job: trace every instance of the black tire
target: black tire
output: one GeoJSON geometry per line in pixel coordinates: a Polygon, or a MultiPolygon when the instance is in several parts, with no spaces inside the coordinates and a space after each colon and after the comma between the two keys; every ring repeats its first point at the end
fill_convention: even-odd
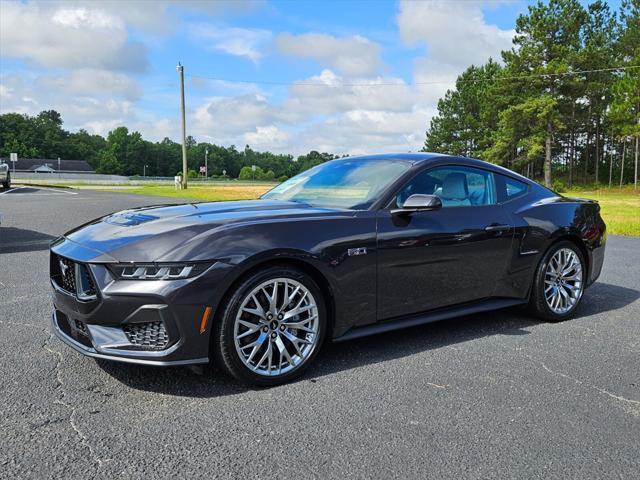
{"type": "Polygon", "coordinates": [[[7,178],[5,182],[3,182],[3,186],[6,190],[7,189],[11,188],[11,176],[9,172],[7,175],[7,178]]]}
{"type": "Polygon", "coordinates": [[[327,322],[327,310],[321,290],[310,276],[301,270],[287,266],[273,266],[253,272],[246,277],[237,287],[223,307],[217,319],[212,339],[213,352],[219,366],[232,376],[250,386],[267,387],[278,385],[289,382],[302,374],[314,360],[323,344],[327,322]],[[265,376],[250,370],[241,359],[239,354],[236,350],[234,332],[236,316],[246,297],[258,286],[266,282],[279,278],[284,278],[296,281],[303,285],[311,294],[316,301],[318,316],[318,325],[317,338],[314,349],[305,360],[291,371],[278,376],[265,376]]]}
{"type": "Polygon", "coordinates": [[[541,260],[536,270],[529,305],[529,311],[535,316],[543,320],[551,322],[560,322],[572,317],[581,301],[585,286],[587,271],[584,257],[580,249],[572,241],[559,241],[550,247],[541,260]],[[582,277],[581,290],[580,295],[575,304],[566,312],[562,313],[558,313],[551,309],[545,297],[545,274],[549,263],[556,252],[565,248],[573,251],[577,256],[581,263],[582,277]]]}

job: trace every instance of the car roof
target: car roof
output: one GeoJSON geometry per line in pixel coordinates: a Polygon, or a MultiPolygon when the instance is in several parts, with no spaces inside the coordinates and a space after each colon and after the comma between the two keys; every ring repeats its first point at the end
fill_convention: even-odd
{"type": "Polygon", "coordinates": [[[373,160],[398,160],[407,161],[414,165],[422,165],[430,163],[434,163],[436,166],[440,164],[446,164],[450,161],[463,165],[492,170],[493,172],[498,173],[512,177],[531,185],[539,185],[534,181],[502,166],[474,158],[430,152],[411,152],[409,153],[396,153],[376,154],[362,155],[350,157],[345,157],[335,160],[348,160],[352,159],[373,160]]]}
{"type": "Polygon", "coordinates": [[[375,154],[361,155],[349,157],[344,157],[345,160],[351,159],[372,160],[401,160],[408,161],[415,164],[431,160],[437,158],[446,157],[455,158],[455,157],[443,154],[426,152],[417,152],[415,153],[395,153],[375,154]]]}

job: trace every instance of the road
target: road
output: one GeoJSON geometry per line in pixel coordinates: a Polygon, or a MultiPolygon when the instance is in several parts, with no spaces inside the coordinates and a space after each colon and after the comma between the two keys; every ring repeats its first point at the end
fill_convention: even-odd
{"type": "Polygon", "coordinates": [[[247,390],[219,373],[198,375],[185,368],[166,369],[96,362],[69,349],[49,333],[48,241],[70,228],[111,211],[165,200],[117,193],[26,188],[0,194],[0,211],[5,215],[0,230],[0,433],[0,478],[162,478],[166,477],[399,478],[637,478],[640,462],[640,238],[610,237],[604,271],[599,281],[587,291],[575,319],[557,324],[539,323],[518,309],[474,316],[340,344],[327,344],[317,361],[299,382],[267,390],[247,390]]]}

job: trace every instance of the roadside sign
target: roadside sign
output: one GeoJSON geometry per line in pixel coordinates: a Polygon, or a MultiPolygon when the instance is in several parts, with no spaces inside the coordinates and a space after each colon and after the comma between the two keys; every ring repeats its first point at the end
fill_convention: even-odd
{"type": "Polygon", "coordinates": [[[10,161],[13,162],[17,162],[18,160],[18,158],[17,153],[10,153],[10,161]]]}
{"type": "Polygon", "coordinates": [[[206,168],[205,166],[201,166],[199,167],[199,171],[201,174],[205,174],[206,172],[206,168]]]}
{"type": "Polygon", "coordinates": [[[255,166],[257,165],[252,165],[252,167],[251,167],[253,172],[255,172],[257,167],[255,166]]]}

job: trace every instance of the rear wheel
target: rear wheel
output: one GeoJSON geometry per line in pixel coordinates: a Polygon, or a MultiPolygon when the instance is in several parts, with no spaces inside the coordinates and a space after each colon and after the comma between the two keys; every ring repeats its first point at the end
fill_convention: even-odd
{"type": "Polygon", "coordinates": [[[540,263],[536,272],[530,304],[530,308],[536,316],[549,321],[561,321],[568,318],[573,314],[581,299],[584,290],[586,270],[583,255],[576,245],[568,241],[562,241],[553,245],[545,255],[540,263]]]}
{"type": "Polygon", "coordinates": [[[11,188],[11,174],[9,173],[7,173],[6,181],[2,182],[4,183],[2,184],[5,189],[7,189],[11,188]]]}
{"type": "Polygon", "coordinates": [[[221,364],[230,374],[246,383],[257,386],[271,386],[287,382],[301,375],[318,353],[326,331],[326,310],[321,291],[311,277],[302,271],[289,267],[272,267],[254,273],[241,284],[226,305],[216,331],[216,351],[221,364]]]}

